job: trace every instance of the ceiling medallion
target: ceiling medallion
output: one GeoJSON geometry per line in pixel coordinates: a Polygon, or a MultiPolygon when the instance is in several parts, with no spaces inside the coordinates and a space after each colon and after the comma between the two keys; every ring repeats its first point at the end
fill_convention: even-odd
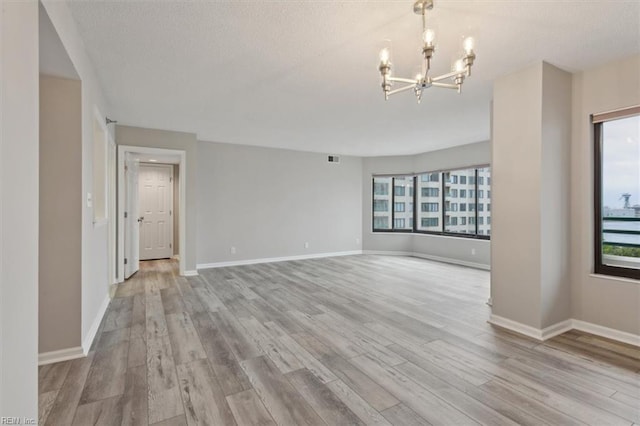
{"type": "Polygon", "coordinates": [[[435,87],[454,89],[460,93],[465,77],[471,76],[471,68],[476,57],[473,49],[475,43],[473,37],[466,37],[463,42],[464,55],[454,62],[451,72],[435,77],[429,76],[431,60],[435,51],[435,30],[426,27],[426,11],[433,9],[433,0],[417,0],[413,7],[414,13],[422,16],[423,42],[422,52],[423,60],[420,72],[413,79],[407,78],[392,77],[391,73],[392,67],[390,60],[391,53],[389,48],[385,48],[380,51],[380,63],[379,68],[382,78],[382,88],[387,101],[390,95],[410,90],[413,90],[419,104],[420,103],[424,89],[435,87]],[[404,83],[404,86],[391,90],[393,83],[404,83]]]}

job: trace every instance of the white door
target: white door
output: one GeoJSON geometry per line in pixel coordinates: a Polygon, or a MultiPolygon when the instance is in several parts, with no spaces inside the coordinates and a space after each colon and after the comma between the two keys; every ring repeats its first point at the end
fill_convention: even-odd
{"type": "Polygon", "coordinates": [[[173,256],[173,219],[172,215],[173,197],[173,169],[171,165],[160,165],[140,164],[139,175],[139,217],[141,221],[140,236],[140,260],[168,258],[173,256]]]}
{"type": "Polygon", "coordinates": [[[126,279],[139,270],[139,235],[138,208],[138,163],[129,152],[125,159],[125,198],[124,255],[125,258],[124,277],[126,279]]]}

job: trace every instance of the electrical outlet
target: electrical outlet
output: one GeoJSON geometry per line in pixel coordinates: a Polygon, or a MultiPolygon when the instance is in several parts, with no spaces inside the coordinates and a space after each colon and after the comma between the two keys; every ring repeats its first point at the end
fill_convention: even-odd
{"type": "Polygon", "coordinates": [[[471,249],[471,253],[474,257],[476,254],[476,249],[474,248],[471,249]]]}
{"type": "Polygon", "coordinates": [[[304,248],[307,249],[309,248],[309,242],[305,242],[304,244],[304,248]]]}
{"type": "Polygon", "coordinates": [[[360,244],[360,238],[356,238],[355,240],[356,244],[360,244]]]}
{"type": "Polygon", "coordinates": [[[236,254],[236,247],[231,247],[230,250],[231,254],[236,254]]]}

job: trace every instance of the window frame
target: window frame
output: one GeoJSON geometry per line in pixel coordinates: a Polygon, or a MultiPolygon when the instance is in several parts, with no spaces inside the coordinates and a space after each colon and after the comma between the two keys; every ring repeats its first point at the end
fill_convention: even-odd
{"type": "Polygon", "coordinates": [[[640,269],[609,265],[604,264],[602,251],[603,239],[602,190],[602,178],[603,133],[604,124],[608,122],[636,116],[640,117],[640,105],[603,113],[591,115],[594,148],[593,167],[594,165],[593,184],[593,201],[594,217],[593,226],[594,236],[593,240],[594,246],[594,272],[597,274],[640,280],[640,269]]]}
{"type": "Polygon", "coordinates": [[[490,235],[480,235],[478,226],[478,169],[491,168],[491,164],[479,164],[464,167],[460,167],[407,174],[372,174],[372,181],[371,191],[372,199],[371,214],[372,219],[371,230],[374,233],[404,233],[445,236],[472,239],[490,240],[490,235]],[[375,178],[391,178],[390,190],[390,200],[395,200],[395,178],[404,178],[411,177],[413,180],[413,212],[412,229],[394,229],[395,215],[395,209],[391,208],[390,229],[375,229],[374,212],[373,208],[375,193],[375,178]],[[473,183],[474,189],[474,202],[468,204],[474,204],[475,208],[473,212],[475,231],[474,233],[465,233],[445,231],[446,223],[446,209],[445,198],[446,198],[444,174],[448,172],[453,172],[466,169],[474,169],[473,183]],[[418,181],[420,176],[424,175],[428,175],[430,179],[424,182],[435,182],[431,178],[434,173],[438,175],[439,192],[441,217],[439,221],[440,231],[431,231],[418,229],[418,211],[419,207],[418,198],[419,188],[418,181]]]}

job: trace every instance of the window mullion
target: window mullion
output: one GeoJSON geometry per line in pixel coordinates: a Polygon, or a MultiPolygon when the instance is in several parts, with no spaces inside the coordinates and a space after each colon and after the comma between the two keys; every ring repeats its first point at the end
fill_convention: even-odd
{"type": "Polygon", "coordinates": [[[391,198],[390,202],[391,214],[391,222],[390,227],[392,231],[395,231],[395,177],[391,177],[391,198]]]}

